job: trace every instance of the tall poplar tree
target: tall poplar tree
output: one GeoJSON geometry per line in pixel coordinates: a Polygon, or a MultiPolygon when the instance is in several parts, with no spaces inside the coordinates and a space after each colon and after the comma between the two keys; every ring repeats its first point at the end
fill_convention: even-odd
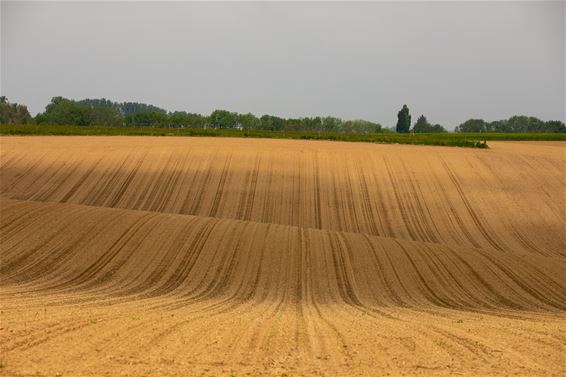
{"type": "Polygon", "coordinates": [[[398,119],[396,127],[397,132],[400,133],[408,133],[410,129],[411,123],[411,116],[409,112],[409,109],[406,104],[404,104],[402,109],[398,112],[398,119]]]}

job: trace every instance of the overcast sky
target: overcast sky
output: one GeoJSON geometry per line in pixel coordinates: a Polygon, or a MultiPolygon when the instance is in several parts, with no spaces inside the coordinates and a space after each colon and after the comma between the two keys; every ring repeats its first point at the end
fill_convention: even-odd
{"type": "Polygon", "coordinates": [[[331,115],[349,119],[360,118],[379,122],[385,126],[395,125],[397,112],[404,103],[408,105],[415,121],[419,114],[450,129],[472,116],[495,120],[518,114],[532,115],[547,120],[565,118],[565,69],[564,2],[484,2],[264,3],[205,3],[11,2],[1,1],[1,93],[11,101],[27,104],[33,114],[44,109],[52,96],[62,96],[75,99],[106,97],[113,100],[151,103],[169,110],[182,110],[207,114],[216,109],[293,117],[331,115]]]}

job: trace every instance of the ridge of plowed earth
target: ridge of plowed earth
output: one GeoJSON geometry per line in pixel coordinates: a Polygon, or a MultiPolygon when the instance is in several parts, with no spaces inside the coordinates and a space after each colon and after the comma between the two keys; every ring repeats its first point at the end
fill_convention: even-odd
{"type": "Polygon", "coordinates": [[[0,344],[7,374],[47,374],[95,375],[125,367],[130,375],[178,374],[199,375],[222,375],[234,370],[243,375],[286,374],[374,375],[372,371],[383,369],[394,375],[467,373],[481,375],[552,375],[564,372],[566,286],[561,278],[566,264],[560,258],[485,251],[356,234],[234,220],[175,215],[77,205],[10,200],[1,200],[2,216],[0,222],[3,261],[0,271],[2,314],[2,340],[0,344]]]}
{"type": "Polygon", "coordinates": [[[451,245],[510,251],[522,250],[544,255],[564,255],[566,218],[565,189],[566,156],[563,149],[544,143],[490,143],[490,150],[458,148],[313,141],[211,138],[105,137],[59,137],[2,137],[0,152],[0,197],[12,199],[59,202],[234,219],[368,234],[451,245]]]}
{"type": "Polygon", "coordinates": [[[564,143],[490,143],[491,150],[275,140],[107,137],[0,137],[0,376],[48,375],[217,376],[417,376],[563,376],[566,372],[565,162],[564,143]]]}

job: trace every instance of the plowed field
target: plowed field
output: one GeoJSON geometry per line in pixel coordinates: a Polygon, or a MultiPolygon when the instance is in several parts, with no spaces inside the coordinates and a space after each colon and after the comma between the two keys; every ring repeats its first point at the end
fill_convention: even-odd
{"type": "Polygon", "coordinates": [[[0,142],[0,376],[86,376],[454,376],[562,376],[566,374],[566,142],[491,142],[489,150],[313,141],[154,137],[1,137],[0,142]]]}

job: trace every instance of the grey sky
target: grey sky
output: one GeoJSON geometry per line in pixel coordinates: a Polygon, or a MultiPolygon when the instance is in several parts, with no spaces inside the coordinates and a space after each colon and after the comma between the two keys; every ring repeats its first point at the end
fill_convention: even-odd
{"type": "Polygon", "coordinates": [[[75,99],[104,97],[119,101],[136,101],[154,104],[170,110],[183,110],[207,114],[218,108],[234,111],[295,117],[319,115],[333,115],[348,119],[361,118],[393,126],[402,103],[407,103],[415,120],[420,113],[450,129],[472,116],[492,120],[516,114],[534,115],[545,120],[565,118],[565,71],[564,2],[472,2],[276,3],[230,3],[64,2],[44,3],[3,1],[1,7],[1,93],[11,101],[28,104],[32,113],[41,112],[52,97],[59,95],[75,99]]]}

